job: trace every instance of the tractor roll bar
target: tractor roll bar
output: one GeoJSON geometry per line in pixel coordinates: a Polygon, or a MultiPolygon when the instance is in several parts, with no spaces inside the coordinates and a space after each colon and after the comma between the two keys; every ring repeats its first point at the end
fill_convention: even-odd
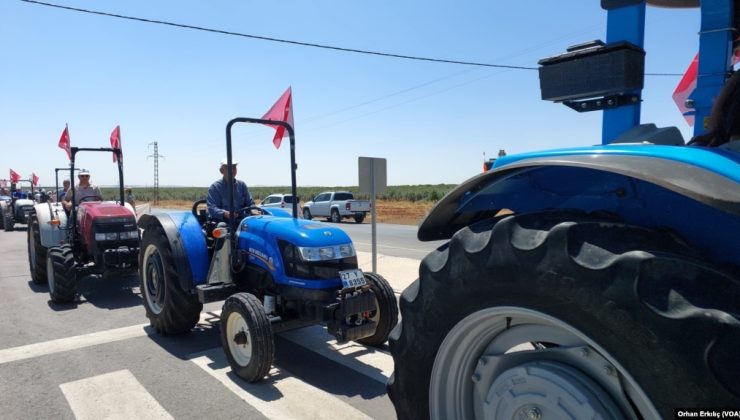
{"type": "MultiPolygon", "coordinates": [[[[65,168],[55,168],[55,190],[56,202],[59,203],[60,201],[58,193],[59,188],[58,183],[58,174],[60,170],[68,170],[71,168],[67,167],[65,168]]],[[[70,188],[74,180],[72,176],[72,179],[70,179],[70,188]]],[[[79,171],[81,169],[77,168],[73,170],[79,171]]]]}
{"type": "MultiPolygon", "coordinates": [[[[295,163],[295,146],[294,131],[292,126],[286,122],[280,121],[240,117],[242,118],[235,118],[229,121],[226,127],[227,165],[227,187],[230,193],[229,196],[231,211],[234,211],[234,193],[232,162],[232,148],[231,143],[232,135],[231,131],[234,124],[239,123],[251,123],[282,126],[288,130],[290,141],[291,179],[291,190],[294,198],[292,203],[293,217],[297,219],[297,202],[296,171],[297,167],[295,163]]],[[[234,232],[236,227],[235,222],[235,218],[229,217],[229,224],[230,231],[234,232]]]]}
{"type": "MultiPolygon", "coordinates": [[[[124,195],[124,185],[122,163],[122,152],[120,148],[87,148],[71,147],[70,174],[70,188],[74,197],[75,193],[74,173],[75,169],[75,159],[77,152],[82,151],[105,152],[113,152],[117,158],[119,177],[119,188],[120,200],[119,202],[121,206],[125,206],[124,195]]],[[[77,206],[74,199],[71,200],[72,208],[70,215],[72,219],[72,232],[76,232],[76,218],[77,206]]]]}

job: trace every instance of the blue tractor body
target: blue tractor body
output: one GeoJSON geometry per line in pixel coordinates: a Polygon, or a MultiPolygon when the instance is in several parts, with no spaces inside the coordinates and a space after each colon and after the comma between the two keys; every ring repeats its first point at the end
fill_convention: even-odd
{"type": "Polygon", "coordinates": [[[631,224],[656,228],[671,229],[706,252],[707,256],[719,263],[737,263],[740,259],[740,247],[715,245],[735,243],[740,236],[740,154],[729,149],[641,144],[611,144],[602,146],[561,149],[506,156],[496,160],[493,169],[469,180],[448,194],[426,218],[418,233],[420,240],[446,239],[463,227],[489,217],[504,209],[517,213],[563,208],[580,209],[589,212],[608,212],[619,216],[631,224]]]}
{"type": "Polygon", "coordinates": [[[450,240],[422,260],[418,279],[402,293],[400,322],[389,343],[396,367],[387,389],[400,419],[494,418],[673,418],[682,408],[718,410],[740,404],[740,357],[740,186],[740,73],[733,72],[732,57],[740,52],[740,0],[600,0],[607,13],[606,42],[596,41],[568,48],[566,53],[539,61],[542,99],[563,103],[577,112],[603,111],[602,145],[562,149],[503,156],[443,197],[422,222],[418,232],[419,240],[450,240]],[[677,128],[660,128],[640,122],[645,53],[643,45],[646,4],[667,7],[702,7],[696,87],[684,103],[695,120],[694,138],[686,145],[677,128]]]}
{"type": "MultiPolygon", "coordinates": [[[[293,202],[293,214],[277,208],[237,207],[232,195],[227,195],[228,202],[216,204],[232,214],[226,222],[216,222],[202,207],[207,200],[195,201],[191,211],[167,212],[141,216],[137,224],[143,229],[139,268],[143,300],[150,323],[159,333],[172,334],[187,333],[198,323],[203,304],[224,300],[221,316],[221,340],[231,367],[239,377],[251,382],[258,381],[267,375],[274,359],[273,333],[322,323],[339,342],[353,341],[372,346],[384,345],[397,321],[397,302],[391,285],[379,274],[361,272],[351,239],[342,229],[322,223],[297,219],[297,202],[293,202]]],[[[237,122],[283,124],[290,133],[292,185],[293,197],[296,193],[293,130],[288,123],[238,117],[227,124],[227,159],[221,168],[228,191],[234,189],[231,147],[231,126],[237,122]]]]}

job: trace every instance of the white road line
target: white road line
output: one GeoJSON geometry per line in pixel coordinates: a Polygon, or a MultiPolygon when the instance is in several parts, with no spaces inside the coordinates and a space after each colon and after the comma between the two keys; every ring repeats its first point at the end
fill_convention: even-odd
{"type": "Polygon", "coordinates": [[[231,370],[222,348],[218,347],[189,356],[192,361],[210,375],[216,379],[232,392],[269,419],[321,419],[325,418],[346,419],[371,419],[367,415],[334,396],[294,377],[290,373],[278,368],[271,369],[269,377],[258,383],[248,383],[238,378],[231,370]],[[214,369],[212,365],[225,367],[214,369]]]}
{"type": "MultiPolygon", "coordinates": [[[[53,354],[71,350],[74,350],[148,335],[148,331],[144,328],[150,325],[147,323],[92,333],[27,345],[4,349],[0,349],[0,365],[6,363],[53,354]]],[[[214,316],[214,312],[208,312],[201,313],[199,323],[211,323],[211,319],[218,318],[218,312],[214,316]]]]}
{"type": "Polygon", "coordinates": [[[323,326],[312,326],[282,333],[278,335],[287,339],[328,359],[350,368],[382,383],[386,383],[393,370],[393,360],[389,353],[353,342],[338,344],[323,326]]]}
{"type": "Polygon", "coordinates": [[[91,420],[108,419],[112,420],[147,419],[174,419],[154,398],[129,370],[121,370],[62,384],[60,386],[77,420],[91,420]]]}
{"type": "Polygon", "coordinates": [[[140,324],[132,326],[65,338],[0,350],[0,364],[48,355],[61,352],[78,349],[147,335],[147,332],[143,329],[150,324],[140,324]]]}

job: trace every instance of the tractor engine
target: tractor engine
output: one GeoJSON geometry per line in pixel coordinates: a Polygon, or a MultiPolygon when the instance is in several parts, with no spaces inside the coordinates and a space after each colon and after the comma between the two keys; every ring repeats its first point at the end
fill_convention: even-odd
{"type": "Polygon", "coordinates": [[[80,236],[85,253],[90,261],[94,261],[96,266],[104,270],[112,268],[135,268],[137,263],[139,248],[139,234],[134,213],[130,207],[110,202],[84,202],[79,205],[78,218],[80,236]]]}

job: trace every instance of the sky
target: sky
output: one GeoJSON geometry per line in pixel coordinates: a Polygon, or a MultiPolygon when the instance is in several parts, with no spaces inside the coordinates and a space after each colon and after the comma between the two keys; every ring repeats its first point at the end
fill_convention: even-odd
{"type": "MultiPolygon", "coordinates": [[[[219,177],[219,162],[226,156],[225,126],[234,117],[261,117],[288,87],[292,86],[298,186],[350,186],[358,184],[358,156],[386,158],[388,185],[457,184],[481,172],[483,153],[492,158],[503,148],[508,154],[601,143],[601,112],[578,113],[562,105],[540,100],[538,72],[398,59],[306,47],[70,11],[14,0],[0,0],[0,178],[6,178],[10,167],[26,178],[35,171],[42,185],[54,185],[54,168],[68,166],[67,155],[56,146],[67,123],[73,147],[109,147],[109,135],[120,124],[123,147],[125,184],[136,186],[153,185],[153,142],[159,145],[159,186],[207,186],[219,177]]],[[[467,0],[463,1],[417,0],[292,0],[270,1],[236,0],[48,0],[59,5],[267,37],[348,48],[461,61],[535,67],[539,59],[563,53],[568,46],[605,37],[606,13],[596,0],[467,0]]],[[[698,49],[699,10],[671,10],[648,7],[646,31],[646,72],[683,73],[698,49]]],[[[254,186],[290,186],[288,139],[279,150],[272,145],[274,130],[266,126],[239,124],[233,130],[233,155],[239,162],[239,178],[254,186]]],[[[692,133],[670,97],[680,77],[646,76],[641,121],[679,127],[687,140],[692,133]]],[[[93,184],[116,185],[118,173],[109,153],[78,153],[77,165],[91,170],[93,184]]]]}

